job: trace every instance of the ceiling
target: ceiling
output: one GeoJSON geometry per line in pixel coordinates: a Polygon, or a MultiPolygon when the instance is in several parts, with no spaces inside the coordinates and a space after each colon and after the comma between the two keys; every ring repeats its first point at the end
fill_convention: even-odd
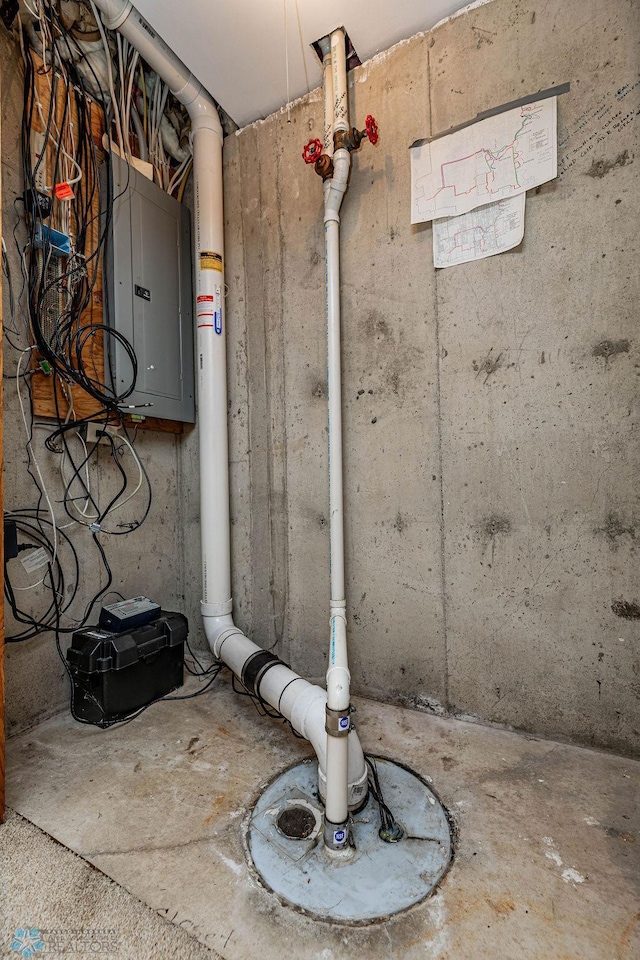
{"type": "Polygon", "coordinates": [[[431,27],[466,4],[465,0],[213,0],[183,0],[178,5],[168,0],[136,0],[134,4],[240,127],[266,116],[318,86],[321,81],[320,61],[310,45],[337,27],[344,26],[362,62],[399,41],[431,27]],[[287,97],[287,55],[289,78],[287,97]]]}

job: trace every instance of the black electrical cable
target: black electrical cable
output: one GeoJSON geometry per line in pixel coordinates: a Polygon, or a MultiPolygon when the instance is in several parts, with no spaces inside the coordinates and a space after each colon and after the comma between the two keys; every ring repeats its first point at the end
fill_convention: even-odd
{"type": "Polygon", "coordinates": [[[190,674],[195,677],[203,678],[209,675],[220,663],[220,661],[215,660],[209,665],[211,666],[205,668],[194,652],[187,637],[185,641],[189,653],[199,670],[195,671],[190,668],[185,661],[185,667],[190,674]]]}
{"type": "Polygon", "coordinates": [[[396,842],[400,840],[404,833],[403,829],[397,821],[390,809],[384,800],[382,789],[376,764],[376,757],[365,754],[365,761],[369,769],[370,773],[368,784],[370,792],[378,805],[381,825],[379,832],[380,838],[387,842],[396,842]]]}
{"type": "MultiPolygon", "coordinates": [[[[81,265],[70,267],[47,282],[47,271],[54,252],[41,212],[36,185],[36,175],[46,153],[45,148],[33,168],[31,162],[31,128],[35,106],[34,66],[30,55],[26,56],[25,98],[23,118],[23,164],[25,187],[25,212],[29,234],[29,246],[32,252],[29,264],[29,290],[30,318],[35,342],[41,354],[63,378],[76,383],[99,403],[115,414],[135,388],[137,363],[133,349],[124,336],[105,324],[81,324],[80,316],[89,304],[99,273],[98,267],[104,255],[108,231],[113,212],[110,177],[106,177],[107,190],[106,205],[99,199],[101,227],[94,251],[86,251],[87,234],[96,217],[91,215],[93,199],[100,191],[99,161],[91,132],[91,121],[87,95],[81,76],[76,72],[71,78],[72,64],[65,65],[57,49],[57,37],[63,36],[63,28],[51,4],[44,4],[50,23],[51,49],[42,51],[52,76],[52,87],[44,139],[46,144],[50,135],[59,80],[58,70],[62,72],[67,93],[72,89],[78,117],[78,146],[75,160],[84,172],[77,188],[78,195],[72,207],[76,218],[76,251],[82,259],[81,265]],[[112,374],[108,385],[95,368],[88,369],[83,350],[100,333],[109,356],[114,341],[119,342],[130,362],[132,370],[131,382],[118,392],[112,374]],[[70,302],[58,318],[54,337],[48,340],[39,324],[45,300],[52,288],[60,289],[77,280],[70,302]],[[42,254],[39,263],[33,252],[39,244],[42,254]]],[[[52,189],[55,194],[62,143],[59,138],[55,152],[52,189]]],[[[65,96],[60,129],[64,128],[70,97],[65,96]]],[[[101,90],[102,106],[107,102],[101,90]]]]}
{"type": "Polygon", "coordinates": [[[231,670],[231,686],[235,693],[239,695],[248,697],[251,701],[259,716],[282,721],[289,726],[294,736],[299,739],[305,739],[293,726],[290,720],[279,711],[274,708],[258,694],[251,693],[235,675],[231,670]]]}
{"type": "MultiPolygon", "coordinates": [[[[34,425],[31,383],[34,374],[46,375],[46,365],[20,372],[20,381],[28,392],[30,417],[26,447],[27,469],[37,490],[37,506],[9,512],[21,533],[36,548],[43,548],[50,559],[42,583],[52,596],[38,612],[22,610],[11,577],[10,565],[5,562],[5,593],[15,621],[25,628],[8,635],[7,642],[19,642],[53,629],[58,652],[72,681],[59,639],[87,623],[97,602],[110,591],[114,577],[99,535],[122,536],[142,525],[153,504],[150,477],[135,448],[120,408],[134,390],[138,363],[132,345],[108,324],[83,323],[84,312],[91,306],[100,274],[107,275],[107,243],[115,200],[129,189],[128,176],[120,194],[113,195],[112,175],[101,176],[101,162],[92,131],[92,102],[96,102],[104,112],[107,130],[111,130],[110,98],[105,95],[89,59],[73,36],[67,33],[53,2],[42,3],[48,28],[39,71],[50,73],[50,93],[39,158],[32,162],[32,129],[37,110],[36,67],[26,34],[25,76],[21,141],[24,188],[21,212],[13,228],[13,237],[22,267],[22,288],[15,298],[9,259],[3,249],[2,268],[6,277],[14,335],[20,336],[15,321],[17,303],[34,347],[50,367],[57,423],[44,441],[48,450],[68,459],[72,473],[61,501],[71,520],[80,520],[70,508],[73,501],[81,500],[97,519],[87,522],[107,580],[86,603],[82,619],[74,619],[68,612],[82,586],[78,554],[71,539],[57,526],[58,549],[50,536],[53,523],[43,505],[45,495],[34,470],[31,451],[34,425]],[[108,523],[111,514],[123,500],[129,481],[115,437],[109,437],[110,454],[120,478],[118,493],[101,509],[83,476],[91,458],[97,456],[98,443],[93,444],[85,457],[79,459],[69,445],[69,431],[79,432],[88,422],[116,423],[123,432],[148,491],[142,515],[130,522],[108,523]],[[69,208],[73,246],[71,257],[57,259],[48,225],[59,180],[64,128],[74,110],[74,161],[83,174],[76,184],[69,208]],[[60,390],[69,398],[75,384],[94,400],[99,412],[72,420],[60,412],[60,390]],[[38,177],[56,126],[59,137],[52,155],[50,201],[44,202],[38,188],[38,177]],[[111,359],[117,344],[131,367],[131,380],[118,390],[111,359]],[[72,60],[83,62],[90,72],[96,89],[90,93],[72,60]],[[59,297],[57,317],[45,327],[45,310],[53,295],[59,297]],[[107,362],[103,371],[97,367],[95,347],[101,337],[107,362]],[[22,221],[26,228],[26,243],[21,247],[17,231],[22,221]],[[57,116],[60,85],[65,89],[61,116],[57,116]],[[62,627],[63,616],[76,625],[62,627]],[[73,56],[63,58],[64,48],[73,56]]],[[[198,669],[186,669],[206,684],[196,694],[157,699],[189,699],[206,691],[222,668],[217,661],[205,669],[186,643],[198,669]]],[[[105,315],[109,317],[107,284],[103,290],[105,315]]],[[[24,349],[7,335],[12,348],[24,353],[24,349]]],[[[130,722],[141,710],[117,722],[130,722]]],[[[110,164],[109,150],[103,163],[110,164]]]]}
{"type": "MultiPolygon", "coordinates": [[[[69,549],[73,558],[72,589],[67,593],[67,585],[59,553],[55,549],[53,541],[42,529],[43,524],[52,527],[52,522],[44,517],[38,517],[36,511],[11,511],[5,513],[4,517],[15,522],[18,533],[29,540],[35,547],[44,549],[49,558],[49,568],[50,588],[53,594],[65,598],[61,613],[69,609],[77,594],[80,577],[80,567],[77,552],[71,540],[63,530],[57,529],[60,549],[63,545],[69,549]]],[[[56,603],[53,598],[45,611],[38,616],[29,613],[19,607],[11,579],[9,568],[10,561],[4,563],[4,591],[14,619],[19,623],[26,624],[29,629],[5,636],[6,642],[11,643],[29,639],[36,635],[52,628],[55,619],[56,603]]]]}

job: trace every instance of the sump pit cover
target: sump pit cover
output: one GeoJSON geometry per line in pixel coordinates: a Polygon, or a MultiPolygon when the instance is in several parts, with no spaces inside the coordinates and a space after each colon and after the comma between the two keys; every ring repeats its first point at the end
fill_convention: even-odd
{"type": "Polygon", "coordinates": [[[320,919],[347,924],[365,924],[380,920],[420,903],[432,893],[446,872],[452,857],[452,841],[448,817],[439,799],[420,776],[402,765],[377,757],[376,764],[385,801],[404,830],[403,838],[397,843],[385,843],[379,836],[380,821],[378,805],[370,794],[365,808],[353,817],[353,832],[356,848],[352,858],[345,862],[332,859],[325,853],[322,838],[323,808],[317,796],[317,764],[315,759],[299,763],[285,771],[269,784],[257,802],[249,819],[246,839],[249,856],[263,885],[284,903],[320,919]]]}

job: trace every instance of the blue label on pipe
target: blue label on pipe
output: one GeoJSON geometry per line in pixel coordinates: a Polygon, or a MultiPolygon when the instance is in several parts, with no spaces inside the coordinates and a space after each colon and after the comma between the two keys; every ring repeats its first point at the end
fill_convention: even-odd
{"type": "Polygon", "coordinates": [[[343,717],[339,719],[339,727],[341,730],[345,730],[349,728],[350,722],[349,718],[347,717],[343,717]]]}
{"type": "Polygon", "coordinates": [[[344,843],[346,835],[345,830],[341,829],[334,832],[334,839],[333,837],[335,843],[344,843]]]}
{"type": "Polygon", "coordinates": [[[222,332],[222,313],[220,309],[214,313],[214,327],[215,333],[220,335],[222,332]]]}

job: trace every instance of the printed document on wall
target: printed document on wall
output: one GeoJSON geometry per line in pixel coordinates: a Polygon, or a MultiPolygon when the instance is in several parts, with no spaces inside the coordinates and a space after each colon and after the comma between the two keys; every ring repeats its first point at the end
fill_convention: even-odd
{"type": "Polygon", "coordinates": [[[435,220],[433,224],[433,244],[434,266],[440,268],[447,267],[492,256],[509,250],[521,243],[524,233],[525,194],[524,193],[479,207],[474,210],[456,217],[435,220]]]}
{"type": "Polygon", "coordinates": [[[411,147],[411,223],[464,214],[480,206],[521,194],[557,176],[557,97],[524,104],[499,114],[485,118],[462,129],[426,143],[411,147]]]}

